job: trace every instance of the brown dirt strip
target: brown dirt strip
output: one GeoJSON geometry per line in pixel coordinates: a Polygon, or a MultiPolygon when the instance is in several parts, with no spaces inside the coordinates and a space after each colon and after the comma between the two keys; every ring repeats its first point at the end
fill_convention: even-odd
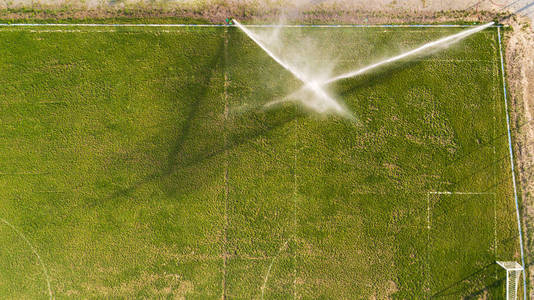
{"type": "MultiPolygon", "coordinates": [[[[530,283],[534,282],[534,142],[534,33],[531,26],[525,26],[524,22],[511,22],[514,31],[508,34],[505,41],[506,47],[506,66],[507,80],[510,90],[512,109],[512,120],[514,125],[515,151],[518,159],[517,163],[518,167],[522,201],[522,222],[524,227],[525,243],[525,262],[527,266],[530,283]]],[[[534,299],[534,289],[530,289],[530,297],[534,299]]]]}

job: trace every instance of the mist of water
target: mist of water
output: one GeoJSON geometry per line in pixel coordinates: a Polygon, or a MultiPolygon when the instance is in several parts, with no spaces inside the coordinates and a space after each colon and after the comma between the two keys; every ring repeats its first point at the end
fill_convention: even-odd
{"type": "Polygon", "coordinates": [[[282,46],[277,34],[280,29],[278,26],[276,33],[267,35],[261,35],[248,29],[237,21],[233,20],[236,26],[240,29],[261,48],[274,60],[293,75],[304,84],[304,87],[296,92],[289,95],[282,99],[268,103],[267,106],[269,106],[288,101],[296,101],[308,108],[320,113],[335,113],[345,117],[352,118],[352,114],[339,102],[334,99],[319,83],[327,79],[325,78],[319,78],[317,74],[321,74],[322,77],[330,72],[319,72],[311,71],[312,68],[306,68],[310,65],[297,64],[295,61],[290,62],[287,58],[292,56],[297,60],[296,56],[301,56],[297,59],[301,62],[309,62],[315,59],[311,57],[304,59],[303,53],[294,53],[294,55],[285,55],[282,53],[275,53],[275,49],[294,51],[282,46]]]}
{"type": "MultiPolygon", "coordinates": [[[[314,111],[322,114],[327,113],[334,113],[355,121],[354,115],[345,107],[340,100],[336,100],[326,89],[329,84],[340,80],[359,76],[372,70],[397,61],[419,55],[428,54],[440,48],[445,48],[469,36],[492,26],[495,22],[492,22],[457,33],[423,45],[417,48],[359,69],[336,76],[330,76],[334,61],[318,70],[310,67],[317,58],[306,54],[300,53],[301,51],[283,44],[279,37],[279,32],[282,26],[275,27],[275,30],[269,34],[261,34],[253,32],[234,19],[236,26],[240,29],[270,56],[274,60],[293,75],[304,84],[302,88],[281,99],[275,100],[270,102],[265,105],[266,107],[289,101],[294,101],[314,111]],[[278,50],[276,54],[274,49],[278,50]]],[[[303,49],[301,45],[299,49],[303,49]]]]}
{"type": "Polygon", "coordinates": [[[392,63],[396,61],[428,51],[437,47],[446,47],[467,37],[473,34],[483,30],[493,25],[494,21],[486,24],[467,30],[461,32],[426,44],[415,49],[405,52],[401,54],[381,61],[354,71],[339,75],[330,79],[322,84],[328,84],[339,80],[358,76],[371,70],[375,69],[384,65],[392,63]]]}

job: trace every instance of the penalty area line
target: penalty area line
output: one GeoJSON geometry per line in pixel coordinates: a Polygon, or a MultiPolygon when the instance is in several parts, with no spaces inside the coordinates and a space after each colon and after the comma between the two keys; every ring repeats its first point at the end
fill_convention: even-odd
{"type": "Polygon", "coordinates": [[[448,195],[494,195],[497,193],[491,192],[459,192],[441,191],[429,191],[428,194],[448,195]]]}

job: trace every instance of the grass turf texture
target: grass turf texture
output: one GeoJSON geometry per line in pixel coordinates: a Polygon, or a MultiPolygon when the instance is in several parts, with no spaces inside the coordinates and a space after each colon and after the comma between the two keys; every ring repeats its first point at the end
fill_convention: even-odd
{"type": "MultiPolygon", "coordinates": [[[[235,28],[129,28],[76,30],[4,28],[0,33],[0,216],[18,228],[30,241],[46,265],[55,297],[131,297],[182,296],[189,298],[275,298],[396,298],[504,296],[504,274],[493,261],[520,259],[508,157],[505,117],[495,29],[488,29],[434,55],[392,65],[366,75],[333,84],[334,91],[361,120],[359,126],[340,118],[312,116],[291,104],[266,111],[246,108],[284,95],[299,87],[299,83],[235,28]],[[479,194],[433,194],[429,191],[475,192],[479,194]]],[[[455,32],[460,29],[308,28],[291,30],[293,35],[312,36],[325,43],[339,57],[336,72],[346,71],[455,32]]],[[[0,223],[0,295],[15,298],[47,298],[48,294],[42,269],[28,245],[9,227],[0,223]]]]}

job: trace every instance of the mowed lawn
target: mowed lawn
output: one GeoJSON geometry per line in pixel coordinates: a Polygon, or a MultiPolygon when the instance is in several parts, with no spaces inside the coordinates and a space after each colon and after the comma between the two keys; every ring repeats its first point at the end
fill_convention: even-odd
{"type": "MultiPolygon", "coordinates": [[[[0,296],[10,298],[50,298],[49,288],[55,298],[184,297],[188,299],[315,298],[417,298],[504,297],[504,272],[494,264],[495,260],[520,260],[515,216],[496,28],[490,28],[431,55],[391,65],[360,77],[337,82],[329,87],[357,117],[358,123],[338,117],[313,115],[291,102],[265,110],[262,105],[297,90],[301,84],[236,28],[5,28],[0,28],[0,280],[0,296]]],[[[463,29],[455,28],[288,28],[288,36],[295,40],[314,39],[336,60],[334,74],[349,71],[463,29]]]]}

